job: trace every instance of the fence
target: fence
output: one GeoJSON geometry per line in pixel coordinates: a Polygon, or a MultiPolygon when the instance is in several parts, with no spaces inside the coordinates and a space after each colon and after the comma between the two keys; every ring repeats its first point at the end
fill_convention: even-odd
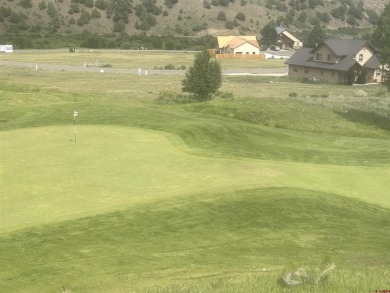
{"type": "Polygon", "coordinates": [[[265,59],[265,55],[263,54],[212,54],[212,58],[219,59],[239,59],[256,60],[263,60],[265,59]]]}

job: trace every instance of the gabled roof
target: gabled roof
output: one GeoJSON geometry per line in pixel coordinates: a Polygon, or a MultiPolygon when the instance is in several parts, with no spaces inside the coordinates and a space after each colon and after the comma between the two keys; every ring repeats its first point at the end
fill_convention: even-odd
{"type": "Polygon", "coordinates": [[[287,29],[284,28],[279,26],[275,28],[277,34],[279,35],[287,29]]]}
{"type": "Polygon", "coordinates": [[[259,48],[259,46],[256,40],[246,40],[239,37],[236,37],[227,44],[227,47],[229,47],[233,49],[237,48],[246,43],[248,43],[258,48],[259,48]]]}
{"type": "Polygon", "coordinates": [[[314,47],[313,52],[324,45],[328,46],[330,50],[334,52],[336,56],[341,57],[341,56],[354,55],[365,46],[370,44],[367,40],[362,40],[342,39],[338,39],[332,38],[327,40],[315,48],[314,47]]]}
{"type": "Polygon", "coordinates": [[[277,35],[279,36],[284,35],[282,36],[286,37],[292,41],[297,42],[301,42],[300,40],[293,35],[283,27],[279,26],[275,28],[277,35]]]}
{"type": "Polygon", "coordinates": [[[232,48],[235,48],[241,45],[246,42],[248,42],[255,46],[259,48],[259,46],[257,42],[256,36],[217,36],[218,43],[218,47],[221,48],[227,47],[228,46],[232,48]],[[239,44],[238,46],[235,44],[239,44]],[[236,47],[232,47],[232,45],[234,46],[236,47]]]}
{"type": "MultiPolygon", "coordinates": [[[[316,48],[302,48],[296,51],[284,64],[309,67],[342,71],[348,71],[353,65],[357,63],[355,59],[356,54],[365,46],[369,45],[368,41],[362,40],[353,40],[331,39],[326,41],[322,44],[316,48]],[[324,44],[330,48],[337,56],[342,58],[336,63],[318,62],[313,60],[313,56],[318,48],[324,45],[324,44]]],[[[380,66],[380,62],[375,54],[361,67],[366,68],[377,68],[380,66]]]]}
{"type": "Polygon", "coordinates": [[[283,35],[287,37],[291,40],[295,42],[301,42],[300,40],[286,30],[284,32],[283,30],[283,35]]]}
{"type": "Polygon", "coordinates": [[[376,69],[380,67],[381,65],[381,64],[377,56],[378,55],[373,55],[364,65],[364,67],[369,68],[376,69]]]}

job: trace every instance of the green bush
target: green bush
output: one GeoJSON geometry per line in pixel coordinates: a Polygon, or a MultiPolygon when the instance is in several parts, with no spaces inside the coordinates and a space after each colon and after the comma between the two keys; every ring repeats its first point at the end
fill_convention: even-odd
{"type": "Polygon", "coordinates": [[[95,8],[95,9],[92,10],[91,14],[91,18],[101,18],[101,15],[99,11],[95,8]]]}
{"type": "Polygon", "coordinates": [[[38,4],[39,9],[42,10],[46,9],[47,5],[46,6],[46,2],[42,1],[38,4]]]}
{"type": "Polygon", "coordinates": [[[33,6],[31,0],[20,0],[19,5],[23,7],[24,8],[32,8],[33,6]]]}
{"type": "Polygon", "coordinates": [[[225,26],[227,29],[232,30],[234,27],[234,25],[232,21],[226,21],[225,26]]]}
{"type": "Polygon", "coordinates": [[[298,96],[299,95],[295,92],[290,92],[289,95],[290,98],[293,98],[298,96]]]}
{"type": "Polygon", "coordinates": [[[186,94],[178,94],[174,92],[168,91],[163,91],[161,92],[160,92],[158,98],[157,96],[156,103],[159,104],[164,104],[168,105],[181,104],[187,104],[192,102],[191,96],[186,94]]]}
{"type": "Polygon", "coordinates": [[[221,21],[226,21],[226,16],[225,12],[221,11],[218,13],[217,19],[221,21]]]}
{"type": "Polygon", "coordinates": [[[103,0],[96,0],[95,3],[95,7],[101,10],[106,10],[107,6],[108,6],[106,2],[103,0]]]}
{"type": "Polygon", "coordinates": [[[245,21],[246,17],[244,13],[240,12],[238,13],[237,13],[235,17],[236,19],[241,21],[245,21]]]}

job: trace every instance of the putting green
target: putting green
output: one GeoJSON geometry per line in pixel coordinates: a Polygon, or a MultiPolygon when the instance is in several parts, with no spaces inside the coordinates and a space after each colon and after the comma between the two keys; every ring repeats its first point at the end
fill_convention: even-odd
{"type": "Polygon", "coordinates": [[[125,127],[101,126],[78,126],[77,143],[73,141],[73,127],[44,127],[0,132],[1,150],[0,172],[1,196],[1,218],[0,225],[1,233],[32,226],[108,212],[158,198],[201,193],[212,193],[256,187],[295,187],[322,191],[356,198],[390,208],[390,201],[387,197],[389,187],[390,167],[333,166],[254,160],[241,160],[201,157],[191,154],[191,150],[175,138],[163,133],[125,127]]]}

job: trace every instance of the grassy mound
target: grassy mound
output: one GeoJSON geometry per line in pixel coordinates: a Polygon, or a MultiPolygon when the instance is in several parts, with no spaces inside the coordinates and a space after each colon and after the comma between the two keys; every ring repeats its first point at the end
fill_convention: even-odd
{"type": "Polygon", "coordinates": [[[160,76],[97,75],[86,73],[50,73],[23,69],[6,71],[0,68],[2,80],[0,91],[0,152],[1,215],[0,228],[0,287],[6,292],[199,292],[369,292],[379,288],[389,288],[389,220],[388,179],[390,175],[389,97],[374,97],[377,87],[367,87],[368,97],[354,97],[350,86],[306,85],[284,79],[269,84],[269,79],[253,77],[228,78],[223,87],[234,93],[205,103],[191,104],[171,104],[170,95],[158,100],[159,91],[174,91],[180,84],[179,78],[160,76]],[[336,269],[323,284],[287,289],[278,283],[283,271],[309,266],[315,271],[325,259],[336,263],[336,269]],[[77,118],[77,144],[73,140],[73,110],[80,112],[77,118]],[[292,88],[299,94],[287,98],[292,88]]]}
{"type": "MultiPolygon", "coordinates": [[[[389,265],[389,249],[390,233],[382,228],[390,224],[387,210],[354,200],[308,190],[281,188],[264,188],[224,193],[212,196],[201,194],[173,200],[162,200],[147,204],[138,204],[127,210],[24,230],[1,237],[0,246],[2,265],[2,287],[8,290],[33,292],[58,291],[64,286],[76,292],[134,291],[159,287],[184,286],[194,283],[207,287],[212,277],[242,281],[242,276],[247,274],[267,279],[274,288],[278,288],[277,277],[273,272],[289,263],[297,265],[321,264],[324,258],[329,257],[342,268],[356,266],[369,268],[389,265]]],[[[386,284],[386,279],[377,277],[377,286],[386,284]]],[[[339,286],[354,286],[351,279],[339,286]]]]}

